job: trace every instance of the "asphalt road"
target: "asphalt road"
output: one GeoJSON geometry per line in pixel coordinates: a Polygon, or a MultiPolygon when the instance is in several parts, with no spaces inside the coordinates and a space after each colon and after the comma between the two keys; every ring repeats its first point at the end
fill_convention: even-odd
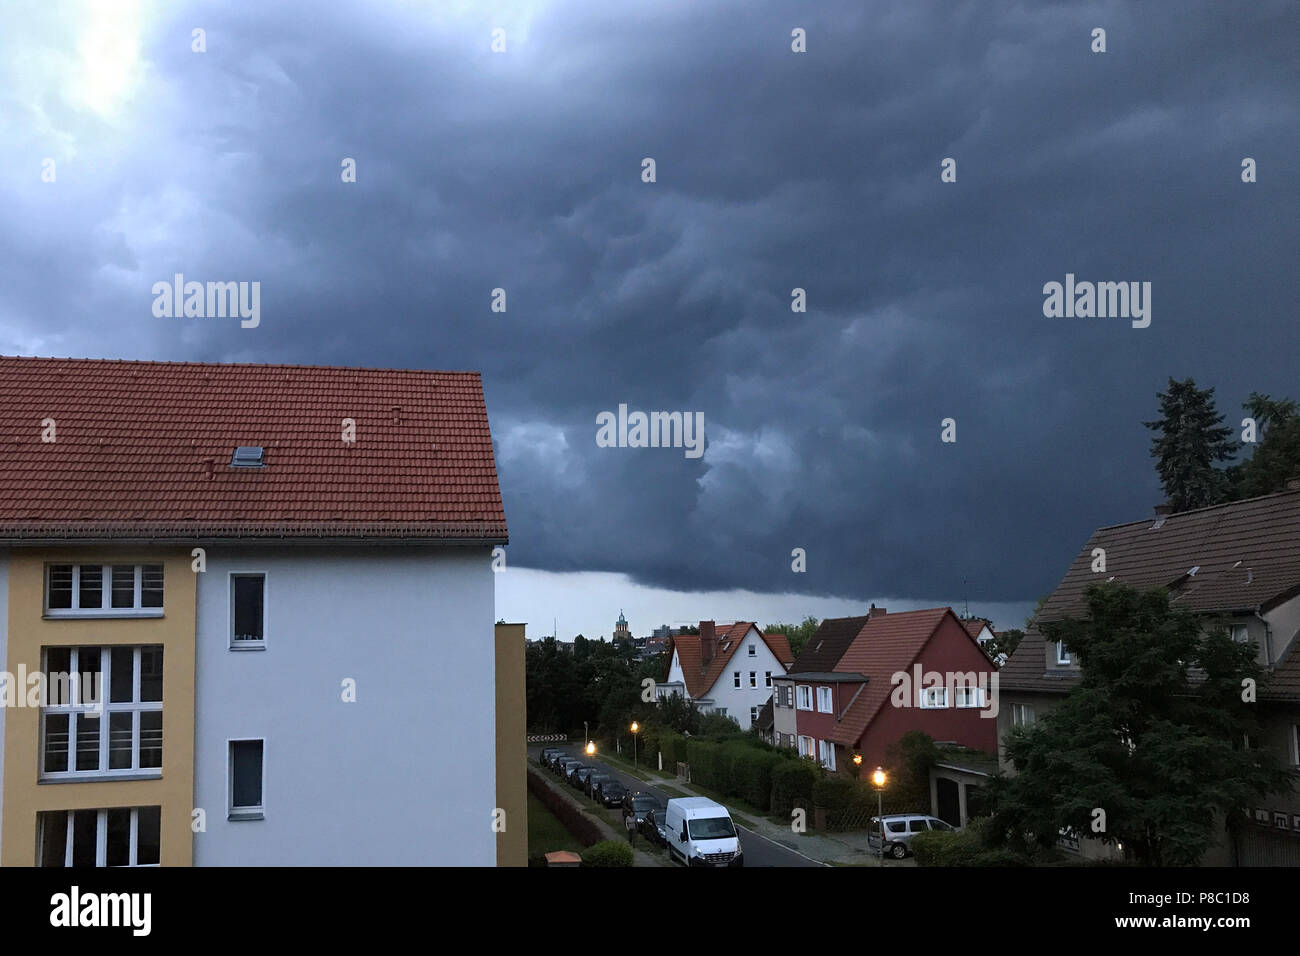
{"type": "MultiPolygon", "coordinates": [[[[809,859],[778,843],[744,827],[739,826],[746,867],[814,867],[825,865],[809,859]]],[[[600,767],[604,773],[611,775],[631,791],[648,791],[667,801],[671,797],[651,785],[596,758],[586,758],[580,746],[560,747],[571,756],[582,758],[584,763],[600,767]]],[[[536,760],[543,746],[539,745],[528,747],[530,759],[536,760]]]]}

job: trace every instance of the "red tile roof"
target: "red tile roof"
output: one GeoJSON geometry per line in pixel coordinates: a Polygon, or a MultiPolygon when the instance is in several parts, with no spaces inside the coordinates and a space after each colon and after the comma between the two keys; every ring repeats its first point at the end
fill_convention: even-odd
{"type": "Polygon", "coordinates": [[[479,373],[294,366],[0,357],[0,539],[195,539],[269,537],[471,539],[504,543],[507,530],[479,373]],[[265,469],[230,468],[231,454],[239,444],[265,447],[265,469]],[[356,443],[341,440],[344,418],[355,420],[356,443]],[[55,442],[42,442],[42,421],[54,420],[55,442]]]}
{"type": "Polygon", "coordinates": [[[949,607],[886,614],[867,621],[833,668],[835,672],[864,674],[870,679],[832,732],[831,739],[846,746],[854,745],[880,708],[888,699],[893,688],[891,678],[894,673],[907,670],[944,619],[953,613],[949,607]]]}

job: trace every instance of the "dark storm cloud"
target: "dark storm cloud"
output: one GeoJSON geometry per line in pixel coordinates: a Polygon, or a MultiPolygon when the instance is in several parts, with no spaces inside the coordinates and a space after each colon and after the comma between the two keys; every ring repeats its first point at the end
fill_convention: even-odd
{"type": "Polygon", "coordinates": [[[659,586],[1029,601],[1050,589],[1093,527],[1140,517],[1160,498],[1142,427],[1168,374],[1215,385],[1230,417],[1251,389],[1298,396],[1292,374],[1297,136],[1294,3],[1187,2],[861,3],[523,4],[490,10],[406,3],[157,7],[142,36],[144,75],[133,99],[106,117],[64,107],[57,91],[11,97],[0,269],[5,352],[483,369],[511,532],[511,563],[557,570],[620,570],[659,586]],[[190,278],[262,281],[262,325],[152,318],[150,286],[179,270],[190,278]],[[1044,319],[1041,287],[1070,273],[1091,280],[1151,280],[1155,293],[1150,329],[1113,319],[1044,319]],[[629,408],[704,412],[710,450],[697,461],[677,450],[597,448],[596,414],[629,408]],[[58,186],[17,181],[44,156],[62,156],[58,186]],[[1259,160],[1260,183],[1239,182],[1241,157],[1259,160]],[[958,183],[939,182],[940,159],[958,159],[958,183]],[[190,29],[208,30],[208,53],[190,53],[190,29]],[[957,419],[958,443],[940,443],[940,419],[957,419]],[[339,182],[342,157],[357,159],[358,183],[339,182]],[[808,53],[789,52],[794,26],[808,29],[808,53]],[[1108,53],[1089,52],[1094,26],[1108,30],[1108,53]],[[507,289],[508,313],[489,312],[492,288],[507,289]],[[807,289],[808,314],[789,311],[793,287],[807,289]],[[808,573],[790,573],[793,547],[808,550],[808,573]],[[491,29],[506,28],[508,53],[490,52],[491,29]],[[658,183],[639,181],[644,156],[657,160],[658,183]]]}

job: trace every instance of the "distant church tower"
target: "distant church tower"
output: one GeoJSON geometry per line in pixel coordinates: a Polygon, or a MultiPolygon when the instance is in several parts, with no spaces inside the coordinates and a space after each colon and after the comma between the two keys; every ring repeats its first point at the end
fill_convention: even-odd
{"type": "Polygon", "coordinates": [[[630,642],[632,638],[627,622],[623,614],[622,610],[620,610],[620,615],[616,623],[613,633],[613,642],[624,641],[630,642]]]}

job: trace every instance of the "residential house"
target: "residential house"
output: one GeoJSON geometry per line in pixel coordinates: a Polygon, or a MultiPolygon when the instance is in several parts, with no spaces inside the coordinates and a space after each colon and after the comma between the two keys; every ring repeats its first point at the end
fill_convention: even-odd
{"type": "Polygon", "coordinates": [[[495,630],[492,549],[508,540],[487,415],[478,373],[193,363],[0,358],[0,431],[9,440],[0,462],[0,657],[8,674],[41,674],[51,690],[37,706],[0,706],[0,863],[7,865],[487,865],[525,861],[526,828],[521,714],[497,712],[522,700],[522,625],[495,630]],[[487,825],[498,806],[512,813],[504,834],[487,825]],[[79,688],[66,685],[68,674],[86,674],[79,688]]]}
{"type": "Polygon", "coordinates": [[[887,749],[909,731],[920,730],[938,740],[992,753],[996,746],[996,724],[992,711],[995,668],[949,607],[890,614],[874,607],[865,618],[843,618],[823,622],[789,672],[776,680],[773,725],[781,744],[794,746],[832,771],[852,770],[852,757],[859,753],[865,766],[885,764],[887,749]]]}
{"type": "Polygon", "coordinates": [[[991,659],[999,666],[1006,662],[1006,654],[1000,654],[993,656],[988,645],[998,636],[993,629],[991,621],[981,618],[972,617],[961,619],[964,627],[991,659]]]}
{"type": "MultiPolygon", "coordinates": [[[[1014,728],[1029,725],[1049,714],[1079,681],[1081,672],[1068,647],[1046,641],[1040,629],[1045,623],[1083,614],[1085,587],[1108,580],[1143,588],[1168,588],[1172,605],[1202,614],[1207,628],[1225,627],[1235,640],[1256,644],[1259,663],[1268,677],[1258,691],[1262,735],[1249,746],[1273,749],[1300,780],[1300,651],[1296,639],[1300,624],[1300,486],[1294,482],[1287,492],[1180,513],[1160,505],[1152,518],[1099,529],[1090,537],[1000,673],[1002,704],[998,719],[1002,770],[1015,772],[1005,757],[1005,739],[1014,728]],[[1105,550],[1106,570],[1095,574],[1092,569],[1098,547],[1105,550]]],[[[1231,839],[1227,833],[1202,861],[1208,865],[1300,865],[1300,795],[1282,795],[1244,809],[1248,824],[1231,839]]],[[[1084,839],[1080,848],[1085,855],[1100,855],[1101,850],[1084,839]]]]}
{"type": "Polygon", "coordinates": [[[773,679],[786,672],[794,657],[784,634],[764,634],[754,623],[746,622],[717,626],[714,621],[701,621],[698,635],[679,634],[670,639],[670,655],[667,679],[657,686],[657,695],[662,698],[676,694],[694,702],[702,712],[723,714],[734,719],[746,731],[757,720],[760,709],[772,696],[773,679]]]}

